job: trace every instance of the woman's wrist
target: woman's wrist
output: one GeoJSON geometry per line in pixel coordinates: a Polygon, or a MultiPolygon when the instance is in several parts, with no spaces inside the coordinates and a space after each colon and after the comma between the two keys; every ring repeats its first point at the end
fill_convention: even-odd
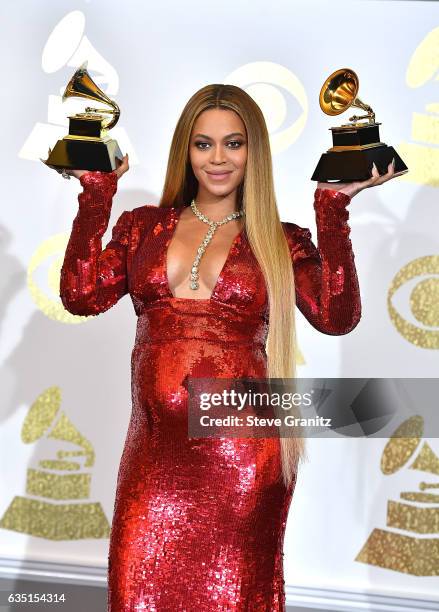
{"type": "Polygon", "coordinates": [[[335,189],[328,187],[316,187],[316,195],[319,191],[320,197],[317,199],[323,199],[321,198],[328,199],[338,201],[345,203],[346,201],[350,201],[356,192],[342,189],[335,189]]]}
{"type": "Polygon", "coordinates": [[[332,184],[328,183],[317,183],[317,189],[329,191],[332,191],[343,194],[347,196],[351,199],[358,194],[360,190],[356,184],[352,183],[345,183],[337,185],[336,183],[332,184]]]}
{"type": "Polygon", "coordinates": [[[346,195],[351,199],[358,194],[361,189],[357,188],[352,186],[353,187],[345,187],[339,190],[340,193],[344,193],[346,195]]]}

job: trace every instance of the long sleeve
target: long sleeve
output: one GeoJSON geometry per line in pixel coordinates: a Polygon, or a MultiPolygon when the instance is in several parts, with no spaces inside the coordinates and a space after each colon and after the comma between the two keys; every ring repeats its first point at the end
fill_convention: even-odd
{"type": "Polygon", "coordinates": [[[83,190],[78,196],[79,210],[74,220],[61,271],[60,286],[60,297],[64,306],[70,313],[78,315],[96,315],[107,310],[128,292],[127,257],[133,215],[131,211],[123,211],[112,230],[112,239],[102,251],[102,237],[108,226],[111,213],[112,200],[117,188],[117,175],[113,172],[90,171],[81,175],[80,180],[83,190]]]}
{"type": "Polygon", "coordinates": [[[349,216],[347,208],[351,198],[345,194],[329,189],[316,189],[314,196],[314,207],[316,216],[318,247],[312,242],[310,230],[287,222],[290,248],[292,256],[296,290],[296,305],[313,327],[325,334],[334,335],[347,334],[355,328],[361,317],[361,303],[359,286],[352,247],[348,222],[349,216]]]}

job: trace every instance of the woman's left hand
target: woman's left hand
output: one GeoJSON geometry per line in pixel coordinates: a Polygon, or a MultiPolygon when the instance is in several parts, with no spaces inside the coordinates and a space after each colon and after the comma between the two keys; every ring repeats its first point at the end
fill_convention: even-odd
{"type": "Polygon", "coordinates": [[[381,177],[374,163],[372,167],[372,177],[364,181],[358,181],[347,183],[329,183],[317,182],[317,189],[332,189],[346,194],[351,198],[364,189],[385,183],[385,182],[408,172],[408,169],[397,173],[394,172],[394,165],[392,161],[388,166],[388,172],[381,177]]]}

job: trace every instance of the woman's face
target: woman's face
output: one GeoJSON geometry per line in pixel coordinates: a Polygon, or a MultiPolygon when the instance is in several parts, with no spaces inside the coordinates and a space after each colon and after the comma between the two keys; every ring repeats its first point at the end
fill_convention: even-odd
{"type": "Polygon", "coordinates": [[[207,195],[223,197],[228,195],[238,188],[244,177],[245,168],[247,157],[247,143],[245,125],[239,116],[233,110],[219,109],[215,108],[204,111],[199,115],[193,127],[189,149],[191,166],[199,184],[197,197],[201,199],[207,195]]]}

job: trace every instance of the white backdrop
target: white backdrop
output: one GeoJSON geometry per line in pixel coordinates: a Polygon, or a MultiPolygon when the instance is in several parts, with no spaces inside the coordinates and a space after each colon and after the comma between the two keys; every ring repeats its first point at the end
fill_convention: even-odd
{"type": "MultiPolygon", "coordinates": [[[[111,523],[117,471],[130,415],[130,356],[137,321],[128,295],[106,314],[85,320],[65,312],[58,297],[59,271],[77,205],[78,181],[67,182],[37,161],[68,130],[67,111],[86,106],[83,100],[61,104],[60,97],[73,71],[85,58],[94,80],[121,106],[121,119],[112,134],[130,155],[131,168],[120,183],[104,245],[111,237],[111,227],[121,212],[146,203],[157,203],[162,187],[171,137],[178,117],[189,96],[208,83],[234,83],[246,89],[262,107],[270,131],[280,218],[310,228],[316,241],[311,175],[321,154],[331,146],[330,127],[348,121],[348,113],[333,120],[322,113],[317,101],[320,87],[331,71],[348,66],[356,71],[360,80],[359,96],[375,110],[382,141],[394,146],[411,169],[408,175],[357,195],[349,205],[351,233],[364,308],[359,326],[345,337],[321,335],[297,312],[299,342],[303,360],[298,375],[318,377],[436,377],[439,369],[439,237],[438,174],[439,146],[439,10],[436,2],[306,2],[273,1],[204,3],[197,0],[152,2],[36,1],[2,4],[0,46],[2,57],[2,200],[0,230],[3,261],[0,285],[1,332],[0,345],[2,399],[0,433],[2,464],[0,518],[2,522],[16,496],[22,500],[10,515],[12,523],[0,530],[0,557],[107,566],[108,536],[82,539],[78,533],[59,541],[37,535],[27,516],[29,499],[48,504],[101,504],[104,525],[111,523]],[[48,473],[60,473],[52,469],[42,470],[39,460],[55,459],[57,450],[74,450],[74,443],[47,438],[48,429],[33,423],[34,441],[22,437],[23,425],[31,407],[44,394],[64,412],[77,430],[91,443],[95,456],[92,467],[81,466],[78,473],[90,475],[88,498],[51,499],[48,473]],[[39,496],[28,492],[29,468],[40,471],[44,485],[39,496]],[[393,291],[397,274],[407,281],[393,291]],[[414,275],[408,266],[418,259],[414,275]],[[401,324],[391,307],[400,312],[401,324]]],[[[439,474],[403,469],[389,477],[379,467],[386,440],[311,440],[310,462],[302,468],[290,512],[285,543],[285,579],[289,593],[295,587],[328,588],[431,598],[438,593],[439,558],[434,560],[435,576],[415,576],[413,572],[354,560],[374,528],[385,529],[387,502],[422,481],[437,482],[439,474]]],[[[428,439],[429,446],[439,455],[438,439],[428,439]]],[[[439,538],[437,530],[422,537],[439,538]]]]}

